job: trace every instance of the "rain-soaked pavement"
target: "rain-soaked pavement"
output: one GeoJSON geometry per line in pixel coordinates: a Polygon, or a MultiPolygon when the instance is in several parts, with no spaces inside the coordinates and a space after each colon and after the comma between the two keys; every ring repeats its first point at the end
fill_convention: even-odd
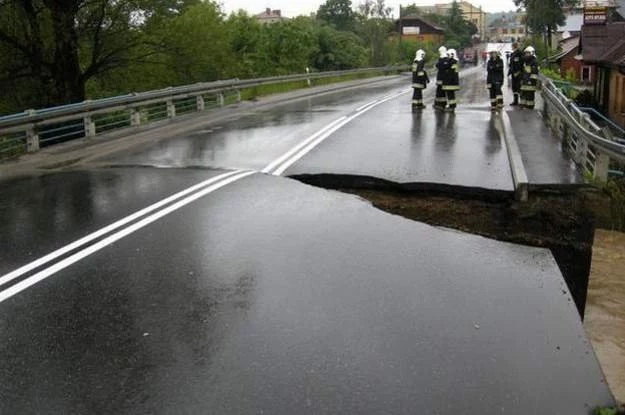
{"type": "Polygon", "coordinates": [[[466,76],[464,98],[466,107],[455,114],[410,113],[408,94],[381,102],[406,88],[400,84],[318,98],[242,116],[239,120],[159,143],[145,150],[100,160],[90,168],[0,182],[0,232],[0,414],[39,413],[277,413],[442,413],[552,413],[585,414],[596,406],[613,402],[562,276],[549,251],[509,244],[429,226],[384,213],[361,199],[271,175],[228,173],[215,168],[286,169],[285,174],[314,173],[318,167],[340,174],[347,167],[354,173],[404,182],[424,180],[508,190],[511,185],[499,134],[479,102],[484,98],[480,77],[466,76]],[[341,117],[354,119],[306,153],[303,146],[279,158],[304,139],[323,139],[317,132],[341,117]],[[175,199],[153,205],[185,189],[190,189],[175,199]],[[128,219],[128,215],[150,206],[150,210],[128,219]],[[380,103],[365,113],[365,104],[380,103]],[[66,245],[83,237],[81,244],[66,245]]]}
{"type": "MultiPolygon", "coordinates": [[[[291,180],[256,174],[216,191],[113,243],[0,303],[0,413],[416,413],[549,413],[586,414],[589,408],[612,400],[558,268],[548,251],[508,244],[424,225],[381,212],[359,198],[311,187],[291,180]]],[[[98,195],[111,179],[111,171],[91,172],[91,180],[76,179],[85,192],[98,195]]],[[[121,169],[117,186],[137,181],[144,171],[121,169]]],[[[189,172],[150,170],[156,176],[186,176],[189,172]]],[[[56,175],[48,178],[72,189],[72,178],[56,175]]],[[[61,203],[48,212],[53,217],[66,209],[61,203]]]]}

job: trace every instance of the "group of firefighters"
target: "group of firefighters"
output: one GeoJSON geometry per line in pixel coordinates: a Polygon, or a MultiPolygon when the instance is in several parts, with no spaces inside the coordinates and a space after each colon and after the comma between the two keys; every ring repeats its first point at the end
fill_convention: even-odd
{"type": "MultiPolygon", "coordinates": [[[[510,105],[533,109],[535,104],[535,93],[538,83],[538,66],[534,47],[528,46],[521,53],[517,43],[512,43],[513,50],[509,57],[508,66],[508,74],[511,78],[511,84],[514,97],[513,101],[510,105]]],[[[434,108],[453,112],[457,106],[456,91],[460,90],[459,79],[459,63],[456,50],[440,46],[439,51],[439,58],[436,64],[437,71],[436,92],[434,108]]],[[[487,51],[489,55],[489,59],[487,63],[487,87],[489,91],[491,110],[496,111],[503,108],[503,94],[502,89],[505,77],[505,65],[499,50],[493,49],[487,51]]],[[[423,101],[423,91],[430,81],[425,66],[425,52],[420,49],[416,53],[412,68],[413,91],[412,109],[421,109],[425,108],[423,101]]]]}

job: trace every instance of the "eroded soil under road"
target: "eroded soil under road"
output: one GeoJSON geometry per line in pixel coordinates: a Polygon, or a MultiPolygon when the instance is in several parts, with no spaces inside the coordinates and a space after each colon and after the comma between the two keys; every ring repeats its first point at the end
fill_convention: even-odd
{"type": "Polygon", "coordinates": [[[592,255],[592,248],[595,226],[595,216],[592,209],[600,195],[592,189],[582,188],[565,192],[533,191],[528,202],[518,202],[510,195],[485,190],[475,191],[460,188],[456,190],[446,187],[438,193],[433,185],[420,190],[408,187],[404,189],[399,186],[385,188],[377,183],[373,188],[365,178],[362,186],[345,186],[345,177],[320,176],[310,175],[292,177],[309,184],[357,195],[369,201],[379,209],[413,220],[513,243],[550,249],[565,279],[582,317],[584,313],[592,255]]]}

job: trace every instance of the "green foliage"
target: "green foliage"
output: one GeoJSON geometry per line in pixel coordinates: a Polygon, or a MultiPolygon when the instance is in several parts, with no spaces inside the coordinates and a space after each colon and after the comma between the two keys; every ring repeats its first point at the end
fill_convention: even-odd
{"type": "Polygon", "coordinates": [[[546,39],[546,43],[551,47],[551,34],[555,32],[557,28],[565,23],[565,16],[563,10],[563,6],[574,6],[579,2],[576,0],[514,0],[515,5],[524,7],[526,12],[526,23],[532,33],[542,36],[546,39]]]}
{"type": "Polygon", "coordinates": [[[311,58],[311,66],[322,71],[335,70],[339,70],[362,67],[366,66],[368,62],[368,52],[366,48],[362,46],[360,38],[352,32],[343,32],[339,31],[327,26],[316,29],[317,47],[311,58]]]}
{"type": "Polygon", "coordinates": [[[613,408],[597,408],[594,412],[593,410],[593,415],[618,415],[618,413],[617,409],[613,408]]]}
{"type": "Polygon", "coordinates": [[[416,5],[415,3],[405,6],[401,6],[400,13],[401,17],[402,17],[414,14],[419,15],[421,14],[419,9],[416,5]]]}
{"type": "Polygon", "coordinates": [[[326,22],[338,30],[344,31],[345,30],[353,30],[356,21],[355,14],[352,9],[352,4],[351,0],[328,0],[320,6],[317,12],[317,19],[326,22]]]}
{"type": "Polygon", "coordinates": [[[445,29],[445,45],[449,48],[460,49],[471,45],[472,41],[472,36],[478,32],[477,27],[472,23],[464,19],[462,12],[458,3],[454,0],[445,19],[443,21],[445,29]]]}
{"type": "Polygon", "coordinates": [[[186,84],[233,78],[251,78],[304,72],[307,67],[314,71],[337,70],[411,62],[416,48],[431,50],[430,45],[405,44],[394,38],[390,9],[383,0],[364,0],[354,12],[351,0],[327,0],[319,9],[318,20],[301,17],[263,26],[253,17],[242,11],[225,16],[216,0],[101,0],[64,0],[69,6],[66,14],[54,14],[46,5],[61,0],[9,0],[0,2],[0,90],[0,114],[18,112],[24,110],[186,84]],[[37,7],[36,12],[30,11],[24,6],[30,2],[37,7]],[[62,42],[75,35],[78,42],[62,42]]]}

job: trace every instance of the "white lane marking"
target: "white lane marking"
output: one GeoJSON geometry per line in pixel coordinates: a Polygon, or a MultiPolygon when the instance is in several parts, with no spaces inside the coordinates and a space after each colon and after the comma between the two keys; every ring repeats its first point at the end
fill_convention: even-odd
{"type": "Polygon", "coordinates": [[[130,222],[156,210],[167,204],[209,185],[226,178],[242,172],[244,170],[237,170],[219,175],[188,188],[149,206],[82,238],[75,241],[11,272],[0,277],[0,286],[4,285],[28,272],[41,266],[96,239],[125,225],[130,222]]]}
{"type": "Polygon", "coordinates": [[[363,105],[362,106],[357,108],[355,111],[358,112],[367,107],[377,102],[379,100],[375,100],[373,101],[363,105]]]}
{"type": "MultiPolygon", "coordinates": [[[[215,183],[219,183],[179,202],[99,242],[41,271],[0,293],[0,302],[10,297],[87,256],[111,243],[101,246],[103,242],[123,233],[117,240],[136,230],[135,226],[146,221],[146,219],[156,218],[145,223],[142,227],[171,212],[170,208],[188,200],[183,206],[221,187],[254,173],[255,172],[245,172],[240,176],[232,177],[244,171],[236,170],[212,178],[190,187],[86,236],[52,252],[13,271],[0,277],[0,287],[27,273],[93,241],[127,224],[191,193],[215,183]],[[82,252],[90,252],[86,255],[79,256],[82,252]],[[72,261],[68,263],[71,258],[79,258],[72,261]],[[218,185],[214,190],[206,191],[218,185]],[[232,179],[219,182],[229,177],[232,179]],[[129,229],[134,229],[130,232],[124,233],[129,229]],[[93,247],[101,247],[94,250],[93,247]],[[67,264],[58,268],[61,264],[67,264]]],[[[356,109],[356,113],[350,117],[344,116],[334,121],[306,139],[274,161],[262,170],[263,173],[268,173],[277,166],[280,166],[271,174],[280,175],[290,166],[337,130],[352,120],[378,105],[404,94],[412,89],[407,89],[398,93],[382,97],[366,104],[356,109]]]]}
{"type": "Polygon", "coordinates": [[[321,135],[317,135],[316,139],[310,142],[298,152],[291,157],[274,170],[271,174],[276,175],[280,175],[289,167],[309,152],[335,132],[354,119],[377,106],[382,104],[390,100],[394,99],[411,91],[411,89],[407,89],[393,95],[387,96],[367,106],[348,117],[343,117],[331,124],[332,128],[321,130],[324,131],[321,135]]]}
{"type": "Polygon", "coordinates": [[[348,117],[344,116],[334,121],[306,139],[299,143],[280,157],[272,162],[264,168],[261,172],[264,173],[268,173],[281,163],[286,159],[290,157],[295,153],[329,129],[330,129],[336,124],[348,117]]]}
{"type": "Polygon", "coordinates": [[[0,303],[6,300],[37,283],[64,269],[86,257],[131,234],[157,220],[191,203],[196,200],[217,190],[227,185],[242,179],[256,173],[252,171],[247,172],[243,172],[218,182],[159,211],[131,225],[72,255],[6,289],[0,293],[0,303]]]}

